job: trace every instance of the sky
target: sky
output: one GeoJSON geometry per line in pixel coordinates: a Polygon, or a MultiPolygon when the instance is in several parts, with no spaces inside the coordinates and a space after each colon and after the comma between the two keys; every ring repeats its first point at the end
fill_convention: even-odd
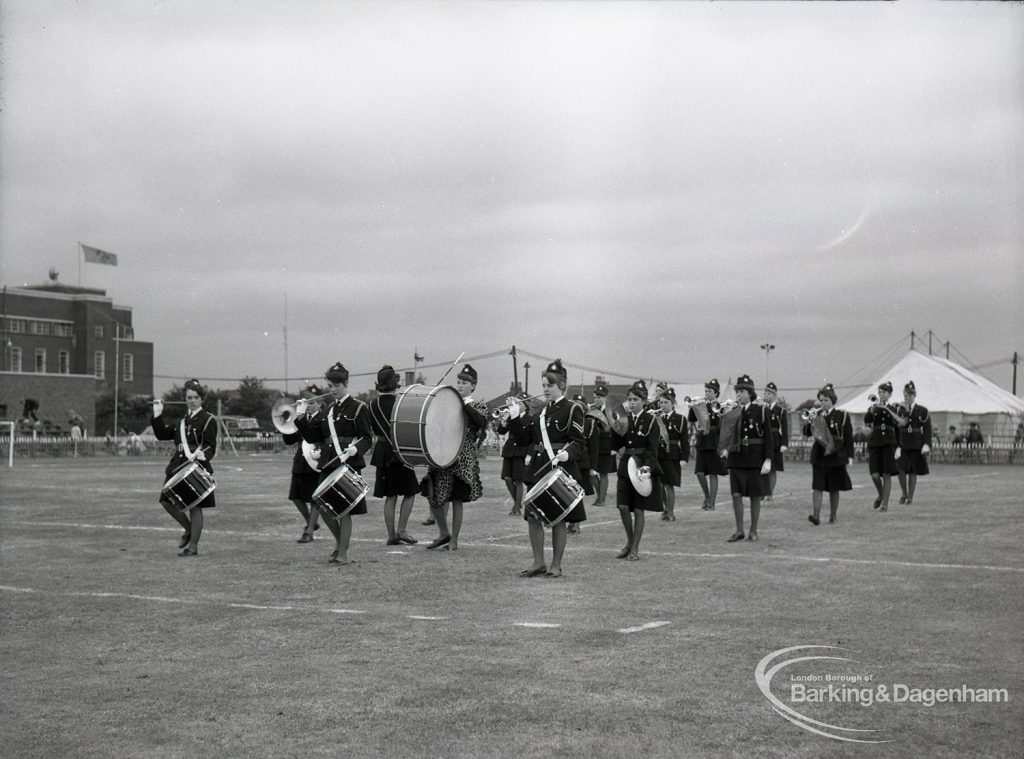
{"type": "Polygon", "coordinates": [[[1019,3],[635,3],[227,1],[177,2],[60,2],[5,0],[0,8],[0,282],[9,286],[42,283],[53,266],[64,283],[104,288],[116,304],[131,306],[136,338],[154,343],[157,393],[190,376],[227,389],[248,375],[292,391],[340,359],[353,373],[352,390],[366,390],[382,363],[407,369],[418,350],[431,385],[463,354],[479,371],[484,398],[508,390],[516,345],[521,382],[529,361],[533,391],[546,360],[562,357],[573,383],[662,379],[677,383],[771,378],[794,403],[828,380],[841,387],[873,381],[909,349],[912,330],[944,351],[1010,390],[1010,356],[1024,349],[1024,214],[1024,6],[1019,3]],[[81,263],[80,242],[118,255],[118,267],[81,263]]]}

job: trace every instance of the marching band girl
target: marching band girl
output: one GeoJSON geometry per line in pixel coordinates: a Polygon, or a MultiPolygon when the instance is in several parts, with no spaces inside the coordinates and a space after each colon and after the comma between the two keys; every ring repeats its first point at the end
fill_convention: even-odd
{"type": "MultiPolygon", "coordinates": [[[[525,461],[527,450],[524,446],[517,444],[508,427],[509,414],[507,409],[502,409],[496,425],[496,434],[507,436],[502,448],[502,469],[501,476],[513,501],[513,506],[509,513],[510,516],[520,516],[522,512],[522,502],[525,490],[525,484],[527,473],[525,461]]],[[[525,394],[521,394],[520,399],[525,409],[524,413],[529,416],[529,407],[527,403],[525,394]]]]}
{"type": "MultiPolygon", "coordinates": [[[[522,405],[513,398],[508,399],[510,416],[509,427],[518,444],[530,447],[527,481],[531,486],[537,483],[552,466],[559,466],[579,484],[580,473],[577,464],[585,452],[583,410],[564,397],[568,374],[558,359],[548,365],[542,376],[542,388],[548,404],[531,420],[522,416],[522,405]]],[[[544,562],[544,526],[538,515],[528,506],[524,510],[524,518],[527,522],[533,560],[532,566],[519,574],[524,577],[544,576],[553,578],[562,577],[562,562],[567,539],[567,524],[575,524],[586,520],[585,506],[581,500],[564,519],[552,527],[552,559],[549,566],[544,562]]]]}
{"type": "MultiPolygon", "coordinates": [[[[163,401],[154,401],[151,423],[155,437],[160,440],[174,440],[177,447],[165,471],[165,483],[179,470],[195,461],[208,472],[213,473],[211,461],[216,452],[217,440],[217,425],[215,417],[202,407],[205,391],[201,384],[195,379],[190,379],[184,384],[185,418],[176,426],[169,426],[163,419],[163,401]]],[[[211,493],[187,512],[178,508],[167,496],[162,494],[160,500],[165,509],[184,529],[179,545],[181,557],[198,556],[198,546],[204,523],[203,509],[216,507],[215,494],[211,493]]]]}
{"type": "Polygon", "coordinates": [[[667,438],[663,440],[659,450],[659,460],[662,470],[662,481],[664,505],[665,509],[662,516],[663,521],[674,521],[675,488],[681,486],[681,462],[688,462],[690,455],[689,429],[687,419],[676,411],[676,394],[674,388],[667,388],[659,399],[660,410],[659,411],[667,438]]]}
{"type": "Polygon", "coordinates": [[[707,416],[706,421],[700,422],[695,408],[691,406],[688,417],[688,421],[699,424],[695,442],[696,451],[695,460],[695,473],[705,497],[702,509],[714,511],[718,492],[718,476],[727,474],[719,453],[718,446],[720,426],[720,414],[717,405],[720,389],[720,385],[717,379],[712,379],[705,384],[705,397],[702,402],[707,416]]]}
{"type": "Polygon", "coordinates": [[[869,472],[877,493],[873,508],[887,511],[891,488],[891,476],[899,472],[895,455],[898,443],[899,428],[906,422],[901,416],[899,407],[889,402],[893,389],[891,382],[887,381],[879,385],[877,399],[864,415],[864,424],[871,430],[867,441],[869,472]]]}
{"type": "Polygon", "coordinates": [[[608,475],[617,471],[615,456],[611,446],[611,428],[605,413],[607,403],[608,387],[599,383],[594,389],[594,416],[599,432],[599,441],[598,456],[596,462],[592,462],[594,476],[596,480],[596,499],[592,505],[596,506],[605,506],[608,488],[608,475]]]}
{"type": "MultiPolygon", "coordinates": [[[[296,507],[303,519],[304,526],[302,534],[297,542],[302,544],[312,542],[314,531],[319,529],[318,518],[320,513],[313,504],[313,496],[320,479],[317,461],[312,458],[313,452],[304,446],[301,434],[296,430],[292,432],[281,432],[284,444],[297,446],[292,465],[288,498],[296,507]]],[[[321,394],[320,388],[314,384],[305,388],[299,396],[308,402],[321,394]]],[[[314,408],[319,408],[319,404],[313,401],[314,408]]]]}
{"type": "Polygon", "coordinates": [[[767,476],[771,470],[772,442],[772,430],[767,410],[763,404],[754,404],[756,393],[752,379],[744,374],[737,379],[734,389],[739,408],[722,419],[722,424],[736,424],[730,447],[722,451],[721,456],[727,457],[730,474],[730,488],[736,527],[728,542],[735,542],[744,539],[743,497],[750,498],[750,526],[747,538],[751,543],[758,540],[758,525],[763,476],[767,476]]]}
{"type": "MultiPolygon", "coordinates": [[[[324,375],[328,389],[335,399],[321,414],[314,418],[307,417],[308,404],[303,400],[297,401],[295,422],[304,440],[320,446],[321,484],[334,471],[345,464],[358,474],[365,466],[364,455],[371,447],[372,431],[366,404],[350,395],[348,390],[349,372],[340,362],[331,366],[324,375]]],[[[340,519],[324,511],[323,518],[335,539],[336,546],[328,562],[343,565],[353,563],[348,554],[352,528],[352,515],[367,513],[366,498],[362,499],[340,519]]]]}
{"type": "Polygon", "coordinates": [[[928,409],[916,403],[916,388],[913,381],[908,381],[904,388],[904,405],[906,409],[906,425],[902,428],[900,437],[899,480],[902,492],[900,503],[911,504],[913,500],[917,477],[928,475],[929,468],[926,456],[929,452],[932,438],[932,425],[928,409]]]}
{"type": "Polygon", "coordinates": [[[428,475],[430,483],[428,490],[432,516],[439,528],[439,536],[426,547],[430,549],[442,548],[453,552],[458,549],[458,540],[463,518],[463,504],[478,500],[483,493],[477,449],[487,428],[486,405],[473,399],[472,394],[476,387],[478,378],[477,370],[466,363],[456,378],[456,389],[463,398],[466,426],[461,448],[454,463],[444,468],[429,468],[428,475]],[[447,523],[446,504],[451,501],[452,524],[450,532],[447,523]]]}
{"type": "MultiPolygon", "coordinates": [[[[819,412],[831,437],[835,450],[827,455],[825,443],[816,437],[810,453],[810,462],[812,466],[812,502],[813,512],[807,519],[816,526],[820,524],[820,513],[824,492],[829,492],[830,510],[829,523],[836,523],[840,492],[852,490],[852,485],[847,469],[853,462],[854,452],[852,424],[847,413],[834,408],[837,397],[831,384],[827,384],[818,391],[817,398],[820,408],[819,412]]],[[[812,424],[807,420],[803,430],[804,436],[812,436],[812,424]]]]}
{"type": "Polygon", "coordinates": [[[658,451],[661,434],[654,415],[643,408],[648,396],[647,387],[643,380],[638,380],[631,385],[626,397],[626,429],[621,433],[612,428],[612,449],[621,449],[619,459],[616,500],[626,535],[626,545],[617,553],[617,558],[633,561],[639,561],[639,547],[645,524],[645,511],[663,512],[661,478],[661,469],[658,459],[658,451]],[[641,475],[650,479],[652,489],[648,496],[641,495],[634,486],[629,476],[628,461],[634,457],[641,475]]]}
{"type": "Polygon", "coordinates": [[[389,365],[384,365],[377,373],[376,389],[378,394],[369,404],[371,426],[376,436],[376,440],[370,462],[375,468],[375,480],[373,494],[375,498],[384,498],[384,518],[388,536],[386,545],[417,544],[417,540],[408,534],[407,527],[418,488],[418,483],[415,470],[407,465],[398,457],[392,444],[390,420],[400,382],[397,372],[389,365]],[[396,530],[395,515],[399,496],[402,500],[396,530]]]}
{"type": "Polygon", "coordinates": [[[778,401],[776,384],[772,382],[767,382],[764,392],[764,398],[772,429],[773,445],[771,458],[772,462],[771,472],[766,476],[765,500],[772,500],[777,481],[777,473],[784,470],[784,453],[788,450],[789,436],[788,414],[785,406],[778,401]]]}

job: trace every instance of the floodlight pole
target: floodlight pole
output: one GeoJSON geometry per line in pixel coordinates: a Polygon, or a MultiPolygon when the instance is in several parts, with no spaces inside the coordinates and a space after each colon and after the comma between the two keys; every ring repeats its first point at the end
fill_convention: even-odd
{"type": "Polygon", "coordinates": [[[770,343],[760,344],[760,348],[765,351],[766,355],[765,382],[766,385],[768,381],[769,371],[769,356],[771,351],[775,349],[775,345],[770,343]]]}

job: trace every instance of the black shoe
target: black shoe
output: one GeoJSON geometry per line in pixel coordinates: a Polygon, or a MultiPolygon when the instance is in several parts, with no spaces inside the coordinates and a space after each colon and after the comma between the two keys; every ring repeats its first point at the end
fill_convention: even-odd
{"type": "Polygon", "coordinates": [[[440,537],[431,542],[426,548],[429,550],[435,549],[447,545],[451,539],[450,535],[446,536],[440,537]]]}
{"type": "Polygon", "coordinates": [[[745,536],[742,532],[738,532],[740,533],[735,533],[726,541],[731,543],[736,542],[743,540],[745,536]]]}
{"type": "Polygon", "coordinates": [[[874,509],[879,509],[882,503],[882,498],[880,497],[875,500],[873,505],[874,509]]]}
{"type": "Polygon", "coordinates": [[[181,538],[179,542],[178,548],[180,549],[184,548],[189,545],[191,541],[191,537],[189,532],[185,532],[181,538]]]}
{"type": "Polygon", "coordinates": [[[421,524],[425,526],[435,525],[435,521],[434,518],[430,517],[422,522],[421,524]]]}
{"type": "Polygon", "coordinates": [[[820,521],[819,517],[813,514],[808,516],[808,520],[813,524],[816,526],[820,526],[820,521]]]}
{"type": "Polygon", "coordinates": [[[185,557],[198,556],[198,551],[191,549],[187,547],[179,552],[178,556],[185,557]]]}
{"type": "Polygon", "coordinates": [[[391,538],[386,540],[386,545],[390,546],[395,545],[399,545],[403,542],[398,538],[391,538]]]}
{"type": "Polygon", "coordinates": [[[906,495],[902,495],[899,500],[900,505],[901,504],[905,504],[908,502],[908,498],[906,495]]]}
{"type": "Polygon", "coordinates": [[[413,545],[418,543],[418,540],[409,536],[401,534],[398,537],[398,539],[401,543],[409,545],[413,545]]]}
{"type": "Polygon", "coordinates": [[[313,542],[313,536],[308,532],[304,532],[301,537],[296,542],[302,544],[313,542]]]}

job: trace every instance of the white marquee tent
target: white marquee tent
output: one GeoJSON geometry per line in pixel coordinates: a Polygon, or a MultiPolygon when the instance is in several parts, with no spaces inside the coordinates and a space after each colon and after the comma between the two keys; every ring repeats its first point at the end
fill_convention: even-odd
{"type": "Polygon", "coordinates": [[[917,390],[917,402],[929,409],[932,416],[933,434],[943,438],[950,425],[955,425],[961,434],[971,422],[977,422],[986,440],[997,438],[1013,438],[1018,425],[1024,420],[1024,400],[1001,388],[982,376],[950,360],[910,350],[898,363],[880,376],[874,383],[840,402],[838,407],[855,415],[863,415],[870,404],[868,396],[877,393],[877,385],[887,380],[893,384],[893,401],[901,402],[903,386],[912,379],[917,390]]]}

